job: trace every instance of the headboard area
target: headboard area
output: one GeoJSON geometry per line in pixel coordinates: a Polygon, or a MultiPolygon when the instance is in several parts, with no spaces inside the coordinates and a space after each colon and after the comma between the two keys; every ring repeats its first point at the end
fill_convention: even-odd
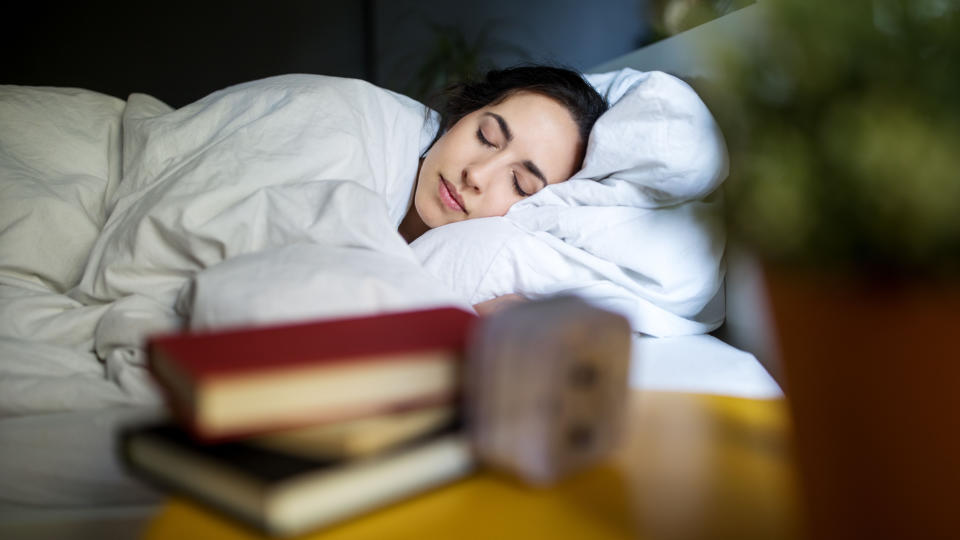
{"type": "Polygon", "coordinates": [[[709,59],[705,53],[717,47],[751,47],[762,37],[762,18],[765,9],[762,4],[753,4],[709,22],[602,63],[589,69],[589,73],[600,73],[628,67],[643,71],[658,70],[666,72],[685,80],[703,78],[711,78],[717,75],[717,65],[709,59]]]}

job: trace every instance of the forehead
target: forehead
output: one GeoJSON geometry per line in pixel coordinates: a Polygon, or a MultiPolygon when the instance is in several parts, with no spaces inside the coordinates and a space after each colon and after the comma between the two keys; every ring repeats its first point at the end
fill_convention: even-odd
{"type": "Polygon", "coordinates": [[[499,101],[485,107],[480,111],[492,111],[501,114],[508,113],[514,116],[516,121],[548,123],[564,123],[575,129],[577,128],[572,116],[565,106],[556,100],[541,94],[528,91],[520,91],[509,94],[499,101]]]}
{"type": "MultiPolygon", "coordinates": [[[[582,151],[578,127],[569,111],[561,104],[555,100],[540,94],[529,92],[517,92],[498,103],[487,106],[477,112],[482,115],[487,112],[495,113],[503,117],[514,138],[509,144],[509,148],[525,160],[533,161],[544,173],[550,184],[565,180],[571,176],[579,165],[579,157],[582,151]]],[[[491,117],[491,128],[499,132],[499,128],[491,117]]]]}

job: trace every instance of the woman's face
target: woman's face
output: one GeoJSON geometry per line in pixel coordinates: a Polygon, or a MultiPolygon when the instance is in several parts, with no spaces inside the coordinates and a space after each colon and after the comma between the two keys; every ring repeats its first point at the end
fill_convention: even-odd
{"type": "Polygon", "coordinates": [[[497,104],[484,107],[465,116],[453,126],[434,144],[425,157],[420,169],[414,199],[415,210],[429,228],[467,219],[504,215],[513,203],[535,193],[547,185],[564,181],[575,173],[580,163],[582,149],[577,125],[565,107],[552,99],[531,92],[518,92],[497,104]]]}

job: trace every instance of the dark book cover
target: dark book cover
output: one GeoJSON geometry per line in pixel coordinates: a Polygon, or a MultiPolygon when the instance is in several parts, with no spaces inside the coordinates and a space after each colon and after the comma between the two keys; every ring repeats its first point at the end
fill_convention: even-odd
{"type": "Polygon", "coordinates": [[[358,459],[342,458],[312,458],[263,447],[245,440],[206,444],[197,441],[186,431],[170,423],[132,428],[120,432],[119,449],[123,462],[135,474],[164,490],[184,496],[271,534],[295,534],[354,516],[463,476],[471,471],[473,462],[459,419],[440,428],[376,455],[358,459]],[[292,518],[289,509],[292,503],[303,510],[292,518]]]}

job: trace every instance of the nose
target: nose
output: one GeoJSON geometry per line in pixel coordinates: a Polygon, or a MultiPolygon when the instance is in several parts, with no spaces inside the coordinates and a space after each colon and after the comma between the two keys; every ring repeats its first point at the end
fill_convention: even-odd
{"type": "Polygon", "coordinates": [[[487,160],[474,162],[463,168],[461,180],[465,188],[479,194],[485,191],[488,187],[490,182],[494,176],[495,160],[487,160]]]}

